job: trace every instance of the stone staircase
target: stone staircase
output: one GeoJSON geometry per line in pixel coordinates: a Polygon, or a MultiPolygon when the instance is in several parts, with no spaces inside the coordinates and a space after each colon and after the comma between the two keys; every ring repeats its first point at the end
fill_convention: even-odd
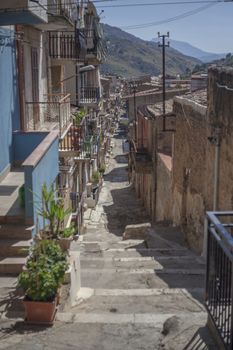
{"type": "Polygon", "coordinates": [[[26,260],[31,242],[31,229],[27,227],[24,223],[24,216],[2,216],[0,219],[0,277],[9,275],[13,276],[17,276],[21,272],[26,260]]]}

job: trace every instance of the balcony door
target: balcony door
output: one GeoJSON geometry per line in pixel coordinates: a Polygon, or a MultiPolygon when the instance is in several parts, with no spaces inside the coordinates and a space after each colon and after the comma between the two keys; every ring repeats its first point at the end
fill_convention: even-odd
{"type": "Polygon", "coordinates": [[[37,128],[38,125],[40,120],[39,109],[39,73],[38,54],[38,49],[36,48],[31,48],[31,62],[32,82],[32,90],[33,114],[33,120],[34,128],[37,128]]]}

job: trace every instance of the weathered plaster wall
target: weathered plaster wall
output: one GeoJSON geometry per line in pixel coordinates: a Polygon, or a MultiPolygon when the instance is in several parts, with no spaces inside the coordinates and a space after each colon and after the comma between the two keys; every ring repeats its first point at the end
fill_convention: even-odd
{"type": "Polygon", "coordinates": [[[0,176],[10,165],[13,159],[13,131],[19,129],[19,112],[18,89],[16,58],[16,49],[15,40],[13,39],[14,27],[4,28],[0,26],[0,35],[2,39],[0,45],[0,116],[0,176]]]}
{"type": "Polygon", "coordinates": [[[172,218],[172,161],[171,157],[163,154],[158,154],[157,161],[157,184],[156,207],[156,221],[170,221],[172,218]]]}
{"type": "MultiPolygon", "coordinates": [[[[153,105],[159,102],[162,102],[163,95],[161,91],[160,92],[150,93],[146,93],[139,95],[141,94],[136,95],[136,109],[140,106],[149,105],[153,105]]],[[[134,98],[135,97],[131,96],[127,98],[128,102],[128,114],[130,121],[134,120],[134,98]]],[[[182,95],[189,90],[185,89],[178,89],[180,90],[175,90],[167,91],[166,94],[166,99],[170,99],[176,96],[182,95]]]]}
{"type": "MultiPolygon", "coordinates": [[[[208,136],[214,136],[216,130],[216,126],[220,126],[220,133],[222,138],[220,152],[219,195],[219,199],[218,210],[233,210],[233,152],[232,154],[233,147],[233,72],[232,68],[219,69],[215,68],[211,68],[209,71],[209,76],[208,83],[209,87],[208,94],[208,136]]],[[[208,207],[212,208],[213,204],[213,189],[214,169],[215,147],[212,143],[208,143],[207,150],[208,154],[207,161],[207,175],[208,181],[206,189],[206,196],[208,207]]]]}
{"type": "Polygon", "coordinates": [[[174,136],[173,165],[173,205],[172,214],[173,222],[177,225],[182,225],[185,235],[187,241],[193,249],[200,253],[202,246],[204,230],[203,228],[205,211],[206,207],[205,201],[206,171],[207,131],[207,125],[206,108],[194,102],[181,97],[176,97],[174,104],[174,111],[176,114],[176,132],[174,136]]]}

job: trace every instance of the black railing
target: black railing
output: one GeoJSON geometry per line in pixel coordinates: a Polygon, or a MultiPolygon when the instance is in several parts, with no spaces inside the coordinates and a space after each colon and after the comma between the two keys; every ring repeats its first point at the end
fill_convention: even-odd
{"type": "Polygon", "coordinates": [[[56,31],[49,31],[49,57],[56,59],[73,59],[83,61],[85,57],[86,53],[86,40],[82,33],[77,30],[77,31],[63,31],[60,32],[56,31]]]}
{"type": "Polygon", "coordinates": [[[49,32],[49,55],[51,58],[62,59],[73,59],[77,58],[78,53],[77,52],[77,47],[74,32],[49,32]]]}
{"type": "Polygon", "coordinates": [[[213,323],[225,349],[229,350],[233,350],[233,340],[232,297],[233,290],[232,285],[233,281],[232,277],[233,249],[233,240],[232,236],[233,220],[233,212],[207,212],[207,219],[208,224],[207,229],[207,256],[206,279],[206,306],[212,322],[213,323]]]}
{"type": "Polygon", "coordinates": [[[100,91],[99,87],[85,87],[80,89],[80,98],[79,103],[82,104],[87,104],[98,103],[100,99],[100,91]]]}

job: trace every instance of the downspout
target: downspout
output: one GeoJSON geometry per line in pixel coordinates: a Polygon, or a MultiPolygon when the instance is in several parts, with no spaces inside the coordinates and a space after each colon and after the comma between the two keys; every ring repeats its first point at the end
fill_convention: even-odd
{"type": "Polygon", "coordinates": [[[153,166],[152,173],[152,223],[155,223],[156,221],[156,217],[157,197],[157,124],[156,119],[152,119],[153,126],[152,127],[152,139],[153,143],[152,148],[152,168],[153,166]]]}
{"type": "Polygon", "coordinates": [[[221,138],[221,131],[220,127],[217,127],[216,130],[215,152],[214,174],[214,190],[213,207],[213,211],[217,211],[218,210],[219,198],[219,174],[220,156],[221,138]]]}
{"type": "MultiPolygon", "coordinates": [[[[19,101],[20,107],[20,128],[22,131],[26,131],[25,112],[25,90],[24,69],[24,50],[22,42],[21,42],[19,38],[16,42],[17,57],[17,61],[18,81],[19,101]]],[[[17,25],[16,26],[16,33],[20,34],[22,32],[23,26],[17,25]]]]}

